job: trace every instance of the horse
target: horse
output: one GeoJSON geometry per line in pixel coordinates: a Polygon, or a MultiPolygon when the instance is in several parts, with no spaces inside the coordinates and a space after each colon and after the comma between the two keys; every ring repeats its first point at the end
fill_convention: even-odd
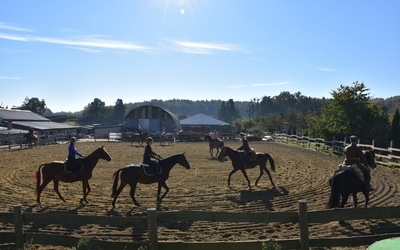
{"type": "MultiPolygon", "coordinates": [[[[338,170],[334,172],[331,176],[329,180],[329,184],[331,188],[329,200],[325,208],[333,208],[337,207],[344,208],[344,207],[348,200],[349,195],[352,194],[354,205],[356,208],[358,204],[357,195],[358,192],[362,192],[365,197],[365,203],[364,207],[368,207],[369,197],[369,192],[366,187],[365,183],[358,175],[355,171],[349,170],[338,170]]],[[[373,150],[369,150],[364,153],[368,163],[368,167],[372,168],[372,169],[376,167],[375,154],[373,150]]]]}
{"type": "Polygon", "coordinates": [[[156,177],[147,175],[144,170],[143,167],[134,165],[122,168],[114,172],[113,176],[114,180],[111,197],[114,198],[111,206],[115,207],[115,205],[117,198],[125,186],[128,184],[130,185],[130,195],[133,202],[137,207],[141,205],[136,201],[135,197],[135,193],[136,187],[138,183],[147,184],[158,183],[157,199],[157,203],[160,204],[162,200],[166,195],[169,191],[169,187],[167,186],[166,181],[169,177],[169,174],[172,168],[177,164],[181,165],[187,169],[190,169],[190,165],[187,160],[183,152],[182,154],[177,154],[161,160],[159,162],[161,169],[161,173],[156,177]],[[166,191],[160,197],[162,186],[166,191]],[[118,189],[117,187],[119,180],[119,176],[121,180],[118,189]]]}
{"type": "Polygon", "coordinates": [[[145,131],[141,133],[132,134],[131,137],[132,138],[131,145],[132,146],[134,142],[138,142],[140,146],[141,145],[145,142],[146,142],[146,140],[148,136],[148,132],[146,131],[145,131]]]}
{"type": "Polygon", "coordinates": [[[174,134],[172,133],[166,133],[162,134],[161,132],[157,131],[156,134],[160,139],[160,145],[164,145],[166,140],[168,143],[168,145],[172,145],[175,140],[174,134]]]}
{"type": "Polygon", "coordinates": [[[38,140],[38,137],[34,134],[25,133],[24,135],[23,133],[23,138],[25,138],[28,146],[30,147],[34,147],[32,146],[35,145],[38,140]]]}
{"type": "Polygon", "coordinates": [[[79,160],[83,166],[81,172],[76,176],[70,174],[65,171],[65,162],[61,161],[55,161],[48,163],[43,164],[39,166],[37,171],[35,175],[37,180],[35,194],[37,203],[40,204],[40,196],[44,188],[53,180],[54,185],[54,189],[60,199],[65,202],[65,200],[62,196],[59,191],[59,181],[70,183],[78,181],[82,181],[83,191],[83,197],[80,202],[84,202],[88,203],[87,197],[91,189],[88,181],[92,176],[92,172],[97,163],[99,159],[103,159],[108,161],[112,161],[110,156],[103,146],[101,146],[93,152],[87,156],[79,160]],[[43,183],[41,184],[41,175],[43,178],[43,183]]]}
{"type": "Polygon", "coordinates": [[[230,186],[230,180],[232,175],[239,170],[242,172],[248,183],[249,189],[251,189],[250,182],[246,172],[246,168],[249,169],[259,166],[260,170],[260,174],[255,183],[256,187],[258,183],[264,172],[264,171],[268,174],[270,181],[275,189],[275,185],[272,179],[271,173],[266,166],[269,160],[271,171],[275,172],[275,163],[272,157],[267,153],[256,153],[255,161],[251,161],[251,165],[245,168],[245,162],[241,156],[241,152],[232,149],[226,146],[224,146],[218,156],[218,160],[223,160],[221,159],[227,156],[232,162],[233,170],[229,173],[228,182],[228,186],[230,186]]]}
{"type": "Polygon", "coordinates": [[[216,156],[218,156],[219,152],[219,150],[223,148],[224,146],[224,142],[222,140],[218,139],[212,139],[210,135],[206,134],[204,138],[204,140],[209,142],[209,152],[211,155],[211,157],[214,157],[213,153],[213,149],[216,148],[217,150],[216,156]]]}

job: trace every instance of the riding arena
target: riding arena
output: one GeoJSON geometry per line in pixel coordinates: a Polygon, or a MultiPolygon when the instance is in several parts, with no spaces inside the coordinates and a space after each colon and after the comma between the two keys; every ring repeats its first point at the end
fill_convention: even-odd
{"type": "MultiPolygon", "coordinates": [[[[135,197],[140,206],[133,204],[128,187],[122,190],[114,207],[111,195],[114,180],[113,175],[117,170],[141,162],[145,146],[127,141],[93,141],[89,142],[77,141],[76,146],[80,152],[88,155],[102,145],[113,160],[109,161],[100,159],[93,170],[92,176],[88,181],[91,188],[90,193],[86,195],[87,202],[82,202],[82,182],[58,182],[58,188],[66,202],[61,200],[54,191],[52,181],[42,191],[39,205],[34,196],[36,185],[35,173],[41,164],[54,161],[64,161],[68,152],[66,143],[28,148],[20,148],[0,151],[0,192],[2,199],[2,206],[0,212],[12,212],[15,205],[20,203],[24,212],[41,214],[86,215],[121,218],[145,215],[149,208],[155,208],[159,211],[209,212],[250,213],[296,212],[299,208],[299,200],[307,200],[308,211],[325,210],[330,194],[329,178],[343,161],[343,156],[270,141],[250,141],[250,146],[260,153],[266,153],[273,159],[276,171],[270,171],[274,186],[266,173],[261,177],[256,186],[255,182],[260,175],[260,167],[245,170],[250,182],[250,189],[246,179],[240,171],[233,173],[228,188],[228,177],[233,169],[231,161],[227,156],[220,160],[215,156],[210,155],[208,142],[177,142],[167,146],[156,143],[152,146],[153,150],[164,158],[183,153],[190,165],[188,169],[178,164],[172,169],[166,182],[169,188],[168,194],[163,198],[162,203],[157,203],[157,184],[137,184],[135,197]]],[[[271,223],[192,221],[180,221],[158,224],[158,241],[199,242],[223,242],[273,240],[299,238],[298,223],[271,223]]],[[[70,235],[76,237],[118,242],[147,242],[147,230],[130,226],[120,227],[101,225],[73,226],[51,224],[45,225],[32,225],[24,228],[27,233],[43,233],[51,235],[70,235]]],[[[337,222],[310,224],[309,237],[330,237],[361,236],[373,234],[388,234],[400,231],[400,223],[399,219],[371,220],[360,219],[348,221],[343,225],[337,222]]],[[[393,169],[379,166],[371,171],[372,184],[375,189],[369,196],[369,207],[396,207],[400,205],[400,173],[393,169]]],[[[36,246],[33,241],[31,249],[71,249],[63,246],[36,246]]],[[[226,140],[224,146],[235,149],[242,144],[237,140],[226,140]]],[[[0,221],[0,231],[10,231],[9,225],[0,221]]],[[[358,193],[359,206],[363,206],[365,201],[362,194],[358,193]]],[[[351,195],[345,208],[353,208],[351,195]]],[[[350,249],[366,249],[365,245],[350,249]]],[[[265,168],[272,170],[268,160],[265,168]]]]}

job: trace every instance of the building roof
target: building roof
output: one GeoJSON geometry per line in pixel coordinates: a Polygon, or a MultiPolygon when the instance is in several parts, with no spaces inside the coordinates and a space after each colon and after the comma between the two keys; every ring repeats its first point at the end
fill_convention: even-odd
{"type": "Polygon", "coordinates": [[[11,121],[50,121],[50,120],[31,111],[27,110],[22,110],[4,109],[0,109],[0,120],[11,121]]]}
{"type": "Polygon", "coordinates": [[[35,129],[33,130],[57,130],[72,129],[76,129],[80,127],[78,126],[72,126],[67,124],[54,122],[50,121],[44,122],[45,121],[39,122],[31,121],[21,122],[23,121],[19,122],[14,122],[12,123],[19,126],[28,127],[28,128],[31,127],[35,129]]]}
{"type": "Polygon", "coordinates": [[[181,124],[184,125],[217,125],[221,126],[225,125],[229,125],[229,124],[220,120],[214,118],[210,116],[204,115],[206,114],[199,113],[199,114],[189,117],[180,121],[181,124]]]}

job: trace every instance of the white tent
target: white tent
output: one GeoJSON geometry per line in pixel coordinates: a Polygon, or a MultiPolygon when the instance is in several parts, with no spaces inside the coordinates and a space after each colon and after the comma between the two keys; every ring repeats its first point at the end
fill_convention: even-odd
{"type": "Polygon", "coordinates": [[[206,126],[218,126],[229,125],[228,123],[221,121],[210,116],[204,115],[206,114],[199,113],[199,114],[180,120],[181,125],[184,126],[192,125],[199,126],[203,125],[206,126]]]}

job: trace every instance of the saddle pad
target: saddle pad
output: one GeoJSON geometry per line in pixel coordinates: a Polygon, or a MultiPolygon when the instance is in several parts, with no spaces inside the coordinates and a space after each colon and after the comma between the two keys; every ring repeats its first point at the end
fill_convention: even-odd
{"type": "Polygon", "coordinates": [[[346,165],[343,164],[339,165],[339,170],[342,171],[352,171],[357,174],[358,177],[363,181],[365,181],[364,175],[362,171],[357,165],[358,164],[346,165]]]}
{"type": "MultiPolygon", "coordinates": [[[[155,171],[154,167],[150,166],[149,164],[141,163],[140,166],[143,170],[146,175],[149,176],[154,176],[156,174],[155,171]]],[[[160,174],[162,172],[161,167],[159,171],[157,174],[160,174]]]]}

